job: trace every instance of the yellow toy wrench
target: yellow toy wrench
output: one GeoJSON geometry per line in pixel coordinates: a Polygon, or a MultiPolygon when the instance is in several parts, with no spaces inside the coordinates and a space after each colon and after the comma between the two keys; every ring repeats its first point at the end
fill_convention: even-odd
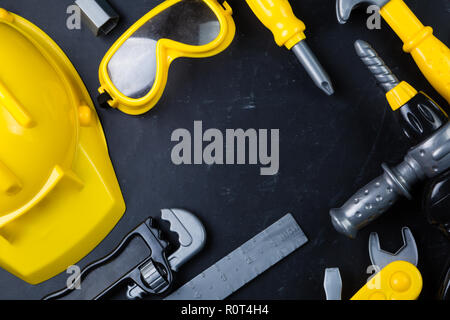
{"type": "Polygon", "coordinates": [[[433,35],[433,29],[430,27],[425,27],[408,7],[403,0],[337,0],[337,12],[339,23],[345,23],[348,19],[353,8],[362,3],[370,3],[379,6],[381,15],[401,39],[404,43],[403,50],[411,54],[422,72],[427,79],[440,94],[450,103],[450,49],[433,35]]]}
{"type": "Polygon", "coordinates": [[[353,296],[351,300],[416,300],[419,296],[422,290],[423,282],[420,271],[416,267],[418,260],[418,248],[411,230],[407,227],[403,227],[402,233],[404,244],[395,254],[385,251],[381,247],[378,235],[377,233],[371,233],[369,240],[369,254],[372,265],[381,269],[366,285],[353,296]]]}
{"type": "Polygon", "coordinates": [[[404,261],[396,261],[387,266],[378,273],[361,289],[350,299],[353,300],[416,300],[421,293],[423,284],[422,277],[418,269],[411,263],[404,261]]]}
{"type": "MultiPolygon", "coordinates": [[[[353,300],[417,300],[423,288],[423,280],[420,272],[416,266],[418,262],[418,248],[410,228],[404,227],[402,233],[404,244],[395,254],[385,251],[381,248],[378,235],[377,233],[371,233],[369,240],[369,251],[370,259],[372,263],[373,271],[379,271],[350,299],[353,300]]],[[[327,298],[327,300],[341,300],[342,282],[339,269],[335,268],[328,268],[325,273],[324,286],[327,298]]]]}

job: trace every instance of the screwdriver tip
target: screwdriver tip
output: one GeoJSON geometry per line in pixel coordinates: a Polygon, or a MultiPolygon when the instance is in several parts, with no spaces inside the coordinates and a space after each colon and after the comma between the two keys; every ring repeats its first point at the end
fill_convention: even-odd
{"type": "Polygon", "coordinates": [[[329,96],[334,94],[334,89],[329,76],[328,75],[325,70],[307,44],[306,41],[303,40],[293,47],[292,50],[298,59],[312,79],[317,86],[329,96]]]}
{"type": "Polygon", "coordinates": [[[332,82],[329,82],[323,81],[320,87],[326,94],[330,96],[334,94],[334,89],[331,83],[332,82]]]}

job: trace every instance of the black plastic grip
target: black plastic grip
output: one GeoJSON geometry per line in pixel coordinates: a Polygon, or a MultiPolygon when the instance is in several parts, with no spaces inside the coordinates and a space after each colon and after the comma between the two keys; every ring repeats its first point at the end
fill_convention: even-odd
{"type": "Polygon", "coordinates": [[[67,287],[44,298],[44,300],[96,300],[105,296],[117,287],[127,281],[131,281],[138,285],[145,292],[151,294],[162,293],[168,290],[172,282],[172,274],[165,254],[166,244],[159,237],[159,231],[151,226],[151,220],[150,218],[125,237],[116,249],[105,257],[84,268],[79,277],[80,288],[66,286],[67,287]],[[150,262],[162,268],[167,285],[158,292],[155,292],[143,281],[140,268],[150,262]]]}
{"type": "Polygon", "coordinates": [[[421,92],[413,98],[399,109],[394,112],[406,136],[414,142],[414,144],[417,144],[429,137],[441,127],[448,122],[448,118],[445,112],[430,98],[421,92]]]}

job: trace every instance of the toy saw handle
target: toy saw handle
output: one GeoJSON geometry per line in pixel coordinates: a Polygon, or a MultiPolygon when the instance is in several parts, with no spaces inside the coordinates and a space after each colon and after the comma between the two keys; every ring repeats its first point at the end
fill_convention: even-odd
{"type": "Polygon", "coordinates": [[[403,51],[411,53],[419,68],[427,79],[438,92],[450,103],[450,51],[448,47],[433,35],[433,29],[430,27],[425,27],[404,2],[403,0],[392,0],[380,10],[381,15],[401,39],[404,43],[403,51]]]}

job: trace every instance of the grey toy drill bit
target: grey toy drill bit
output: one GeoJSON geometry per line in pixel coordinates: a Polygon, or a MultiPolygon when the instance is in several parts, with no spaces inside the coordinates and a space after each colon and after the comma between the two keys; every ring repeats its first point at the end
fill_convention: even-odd
{"type": "Polygon", "coordinates": [[[414,89],[411,85],[404,81],[400,81],[374,49],[366,42],[358,39],[355,43],[355,49],[357,54],[386,93],[386,97],[405,135],[415,144],[419,143],[431,135],[448,121],[447,116],[443,110],[432,100],[425,94],[414,89]]]}
{"type": "Polygon", "coordinates": [[[400,82],[396,76],[392,72],[390,68],[386,65],[382,59],[372,47],[366,42],[358,39],[355,43],[355,48],[358,55],[371,72],[375,77],[379,85],[384,89],[386,93],[396,87],[400,82]]]}

